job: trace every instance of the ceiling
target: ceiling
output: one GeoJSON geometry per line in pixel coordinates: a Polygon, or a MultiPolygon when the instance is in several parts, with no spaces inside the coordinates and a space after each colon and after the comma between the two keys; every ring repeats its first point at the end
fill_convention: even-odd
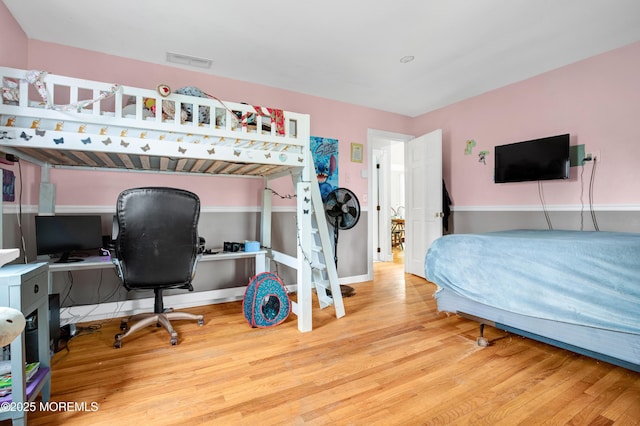
{"type": "Polygon", "coordinates": [[[63,0],[3,0],[29,38],[194,70],[397,113],[413,117],[456,102],[640,40],[640,0],[275,0],[214,1],[206,0],[63,0]],[[206,69],[167,63],[167,52],[212,60],[211,68],[206,69]],[[401,57],[413,56],[414,60],[403,64],[401,57]]]}

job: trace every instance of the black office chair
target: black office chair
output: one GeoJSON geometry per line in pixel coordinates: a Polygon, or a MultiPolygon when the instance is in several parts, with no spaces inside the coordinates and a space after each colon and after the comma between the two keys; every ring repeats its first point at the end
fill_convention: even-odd
{"type": "Polygon", "coordinates": [[[166,289],[186,289],[193,291],[192,282],[196,264],[204,246],[204,242],[198,235],[198,223],[200,212],[200,201],[197,195],[185,190],[161,187],[147,187],[125,190],[118,196],[116,216],[114,218],[114,262],[123,285],[128,289],[153,289],[155,296],[154,313],[135,315],[122,321],[121,328],[124,332],[115,336],[114,348],[120,348],[123,339],[140,329],[150,325],[163,326],[170,334],[170,344],[177,345],[178,336],[169,320],[196,320],[200,326],[204,324],[204,316],[180,312],[165,312],[163,305],[162,291],[166,289]],[[129,329],[128,321],[138,321],[129,329]]]}

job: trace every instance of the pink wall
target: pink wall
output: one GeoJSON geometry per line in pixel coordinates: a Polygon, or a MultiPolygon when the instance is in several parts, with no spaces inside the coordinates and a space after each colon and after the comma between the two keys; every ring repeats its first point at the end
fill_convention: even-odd
{"type": "Polygon", "coordinates": [[[3,2],[0,2],[0,65],[17,68],[23,68],[27,66],[28,40],[25,34],[13,17],[3,2]]]}
{"type": "MultiPolygon", "coordinates": [[[[571,133],[571,145],[584,144],[587,152],[599,150],[603,160],[596,166],[593,203],[602,205],[640,204],[640,127],[640,42],[627,46],[452,105],[416,118],[413,123],[412,134],[422,134],[438,128],[443,128],[443,173],[455,206],[488,206],[539,205],[538,187],[536,182],[503,184],[493,184],[493,147],[497,145],[565,133],[571,133]],[[491,151],[486,166],[479,163],[477,153],[483,150],[491,151]],[[464,155],[464,149],[469,138],[477,142],[472,155],[464,155]]],[[[572,166],[570,181],[548,181],[543,184],[545,202],[556,205],[580,205],[580,168],[572,166]]],[[[585,190],[583,198],[587,203],[587,191],[592,165],[588,164],[584,171],[585,190]]]]}

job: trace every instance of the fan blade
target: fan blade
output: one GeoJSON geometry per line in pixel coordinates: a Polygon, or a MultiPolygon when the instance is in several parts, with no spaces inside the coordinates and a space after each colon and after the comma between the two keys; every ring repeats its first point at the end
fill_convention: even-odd
{"type": "Polygon", "coordinates": [[[325,202],[328,203],[331,201],[338,203],[337,197],[335,189],[334,191],[331,191],[327,196],[327,198],[325,202]]]}
{"type": "Polygon", "coordinates": [[[352,206],[348,207],[348,212],[351,216],[355,218],[357,215],[357,209],[354,207],[350,207],[352,206]]]}
{"type": "Polygon", "coordinates": [[[342,210],[338,209],[335,209],[327,210],[327,214],[332,217],[337,217],[342,215],[342,210]]]}
{"type": "Polygon", "coordinates": [[[331,209],[327,210],[327,214],[333,217],[336,217],[341,215],[342,213],[342,211],[339,205],[335,204],[331,209]]]}
{"type": "Polygon", "coordinates": [[[343,214],[339,216],[339,218],[340,228],[343,229],[347,226],[348,222],[348,217],[343,214]]]}
{"type": "Polygon", "coordinates": [[[344,195],[343,199],[342,204],[347,204],[352,198],[352,197],[349,192],[345,192],[344,195]]]}

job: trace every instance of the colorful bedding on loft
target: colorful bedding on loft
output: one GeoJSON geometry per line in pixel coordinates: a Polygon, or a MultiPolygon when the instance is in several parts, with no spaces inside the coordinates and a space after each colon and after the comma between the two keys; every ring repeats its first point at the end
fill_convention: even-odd
{"type": "Polygon", "coordinates": [[[629,333],[640,334],[640,233],[515,230],[477,234],[452,234],[440,238],[431,245],[425,260],[426,278],[438,286],[435,296],[444,288],[469,299],[489,306],[532,317],[629,333]]]}

